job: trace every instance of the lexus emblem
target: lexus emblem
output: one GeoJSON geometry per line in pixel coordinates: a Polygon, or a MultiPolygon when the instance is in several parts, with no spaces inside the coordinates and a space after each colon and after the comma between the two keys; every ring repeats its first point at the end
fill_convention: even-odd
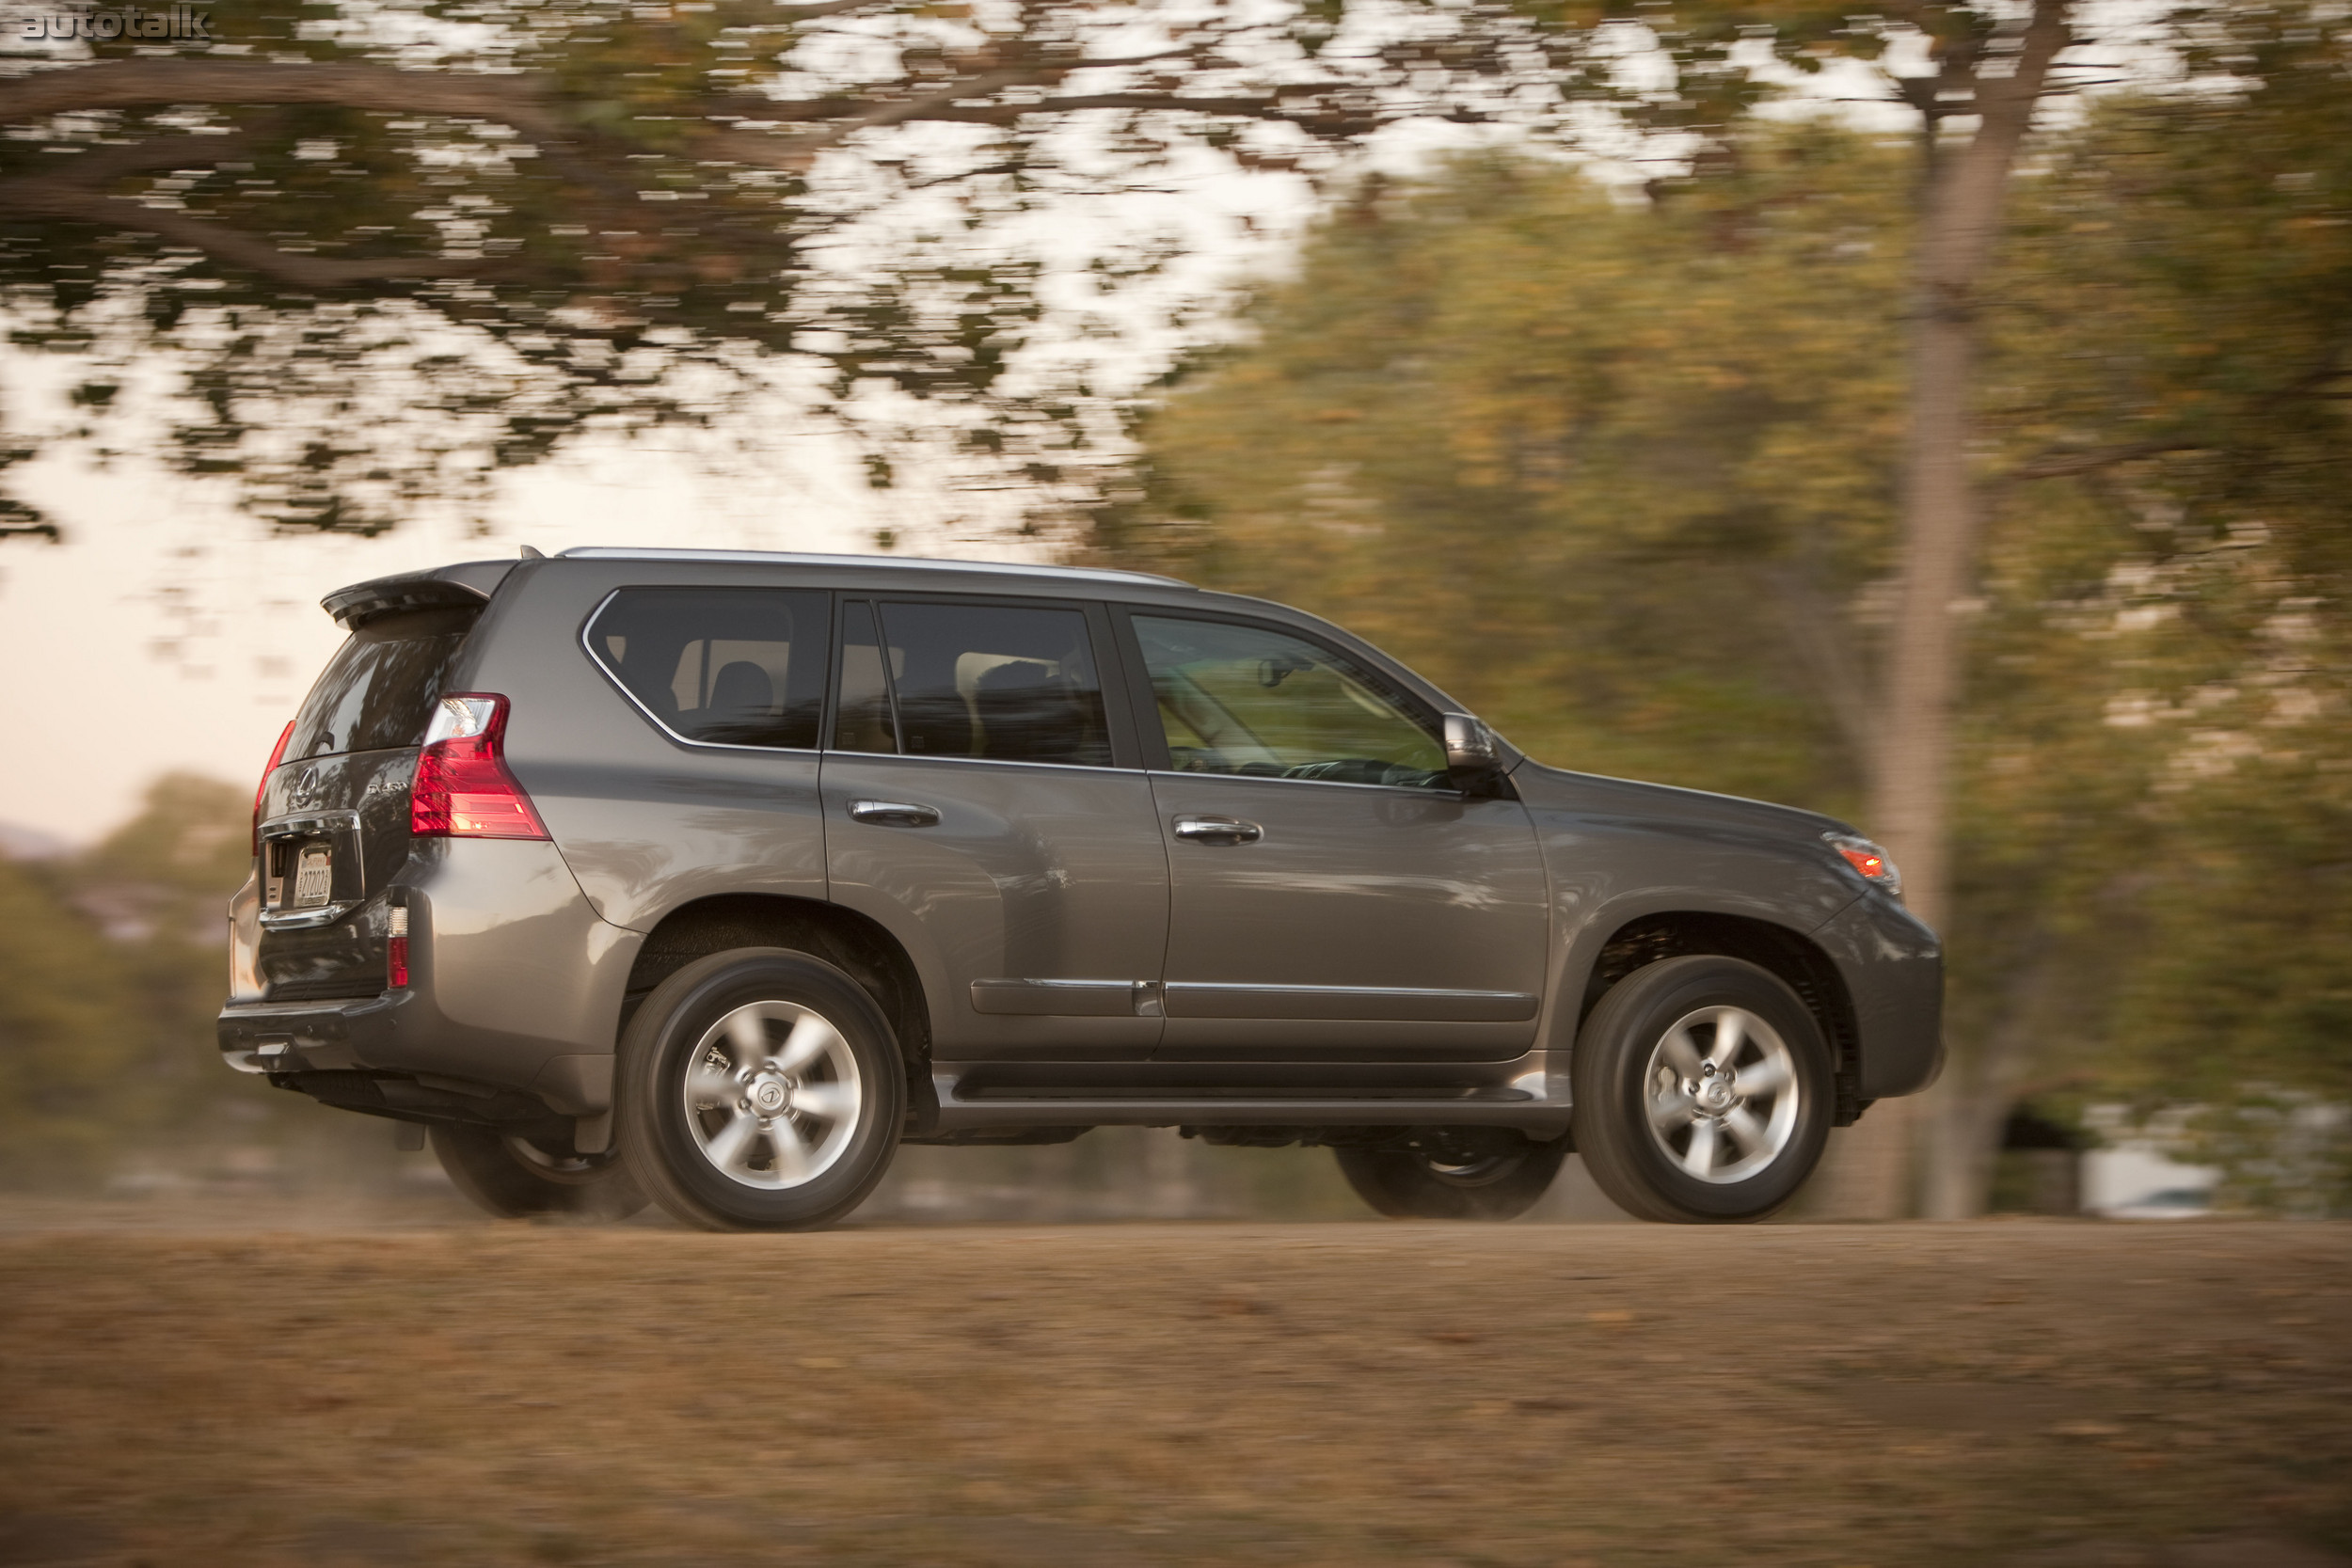
{"type": "Polygon", "coordinates": [[[315,804],[319,795],[320,780],[318,769],[314,767],[305,769],[295,783],[290,794],[289,804],[297,809],[305,809],[315,804]]]}

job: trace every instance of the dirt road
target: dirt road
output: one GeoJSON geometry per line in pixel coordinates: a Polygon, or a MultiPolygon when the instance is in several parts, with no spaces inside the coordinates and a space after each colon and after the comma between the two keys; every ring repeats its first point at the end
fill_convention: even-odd
{"type": "Polygon", "coordinates": [[[852,1229],[789,1239],[485,1227],[364,1232],[50,1233],[0,1236],[0,1563],[300,1564],[387,1563],[1466,1564],[1983,1563],[2308,1568],[2352,1563],[2352,1227],[2006,1222],[1947,1227],[1665,1227],[1172,1225],[1053,1228],[852,1229]]]}

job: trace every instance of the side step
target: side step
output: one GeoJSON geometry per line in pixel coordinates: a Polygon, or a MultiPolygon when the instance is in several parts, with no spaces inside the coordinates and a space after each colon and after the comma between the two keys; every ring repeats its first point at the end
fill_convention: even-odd
{"type": "Polygon", "coordinates": [[[993,1128],[1102,1125],[1509,1126],[1548,1139],[1568,1130],[1569,1106],[1523,1095],[1403,1099],[1391,1097],[1331,1098],[1184,1098],[1126,1095],[1114,1098],[955,1099],[952,1081],[935,1081],[940,1093],[936,1132],[950,1132],[993,1128]]]}

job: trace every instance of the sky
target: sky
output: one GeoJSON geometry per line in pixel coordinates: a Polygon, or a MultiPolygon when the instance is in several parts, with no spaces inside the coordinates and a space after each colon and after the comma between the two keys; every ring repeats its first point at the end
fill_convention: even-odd
{"type": "MultiPolygon", "coordinates": [[[[99,472],[72,452],[12,470],[19,492],[68,526],[68,544],[0,538],[0,723],[15,766],[0,769],[0,822],[81,846],[133,816],[149,784],[170,770],[189,770],[242,784],[257,782],[275,737],[343,634],[317,604],[329,590],[369,578],[461,561],[514,556],[525,543],[549,554],[572,546],[614,545],[872,552],[874,529],[894,522],[890,504],[853,479],[844,449],[817,435],[755,476],[713,474],[689,454],[653,445],[597,451],[519,476],[489,513],[486,538],[453,523],[416,523],[380,537],[272,537],[216,491],[134,460],[99,472]]],[[[1009,559],[1037,552],[1016,541],[928,540],[921,552],[1009,559]]]]}

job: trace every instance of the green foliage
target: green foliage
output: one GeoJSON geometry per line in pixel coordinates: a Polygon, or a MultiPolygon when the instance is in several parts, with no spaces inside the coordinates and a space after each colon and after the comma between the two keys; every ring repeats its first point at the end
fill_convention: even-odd
{"type": "MultiPolygon", "coordinates": [[[[620,0],[321,2],[213,10],[214,43],[95,42],[58,52],[0,40],[0,309],[13,342],[81,351],[122,369],[159,354],[183,375],[172,457],[185,472],[231,479],[249,508],[287,528],[376,532],[427,503],[473,499],[502,467],[536,461],[589,431],[711,424],[780,381],[883,447],[926,447],[976,475],[1028,479],[1041,509],[1088,488],[1109,420],[1104,395],[1024,352],[1099,326],[1100,293],[1159,277],[1183,242],[1120,224],[1117,198],[1214,170],[1343,171],[1366,138],[1407,121],[1485,125],[1542,141],[1706,163],[1771,88],[1750,66],[1769,57],[1813,71],[1832,58],[1876,59],[1898,33],[1934,39],[1943,85],[1963,89],[2013,8],[1926,3],[1857,15],[1839,4],[1390,6],[1383,0],[1145,10],[1049,0],[1016,7],[910,0],[706,0],[676,6],[620,0]]],[[[1943,99],[1915,80],[1887,85],[1935,113],[1943,99]]]]}
{"type": "MultiPolygon", "coordinates": [[[[64,905],[61,879],[47,867],[0,860],[0,927],[9,934],[0,944],[0,1180],[13,1186],[72,1181],[103,1168],[112,1152],[112,1125],[126,1108],[118,1098],[138,1055],[135,1030],[121,1004],[121,962],[91,920],[64,905]]],[[[135,1121],[148,1107],[129,1108],[135,1121]]]]}
{"type": "Polygon", "coordinates": [[[1232,588],[1327,610],[1423,670],[1538,756],[1565,766],[1851,809],[1860,764],[1831,691],[1852,679],[1836,627],[1820,617],[1881,568],[1888,549],[1900,388],[1892,356],[1903,266],[1902,158],[1839,135],[1800,130],[1746,139],[1737,171],[1631,203],[1553,169],[1500,162],[1462,163],[1426,189],[1369,187],[1325,227],[1294,278],[1258,296],[1248,346],[1212,362],[1144,425],[1148,483],[1101,518],[1102,547],[1232,588]]]}
{"type": "Polygon", "coordinates": [[[226,976],[225,898],[249,870],[249,797],[233,786],[187,775],[169,775],[151,786],[141,814],[89,852],[56,863],[0,863],[0,1183],[21,1186],[72,1186],[155,1164],[216,1135],[228,1106],[248,1119],[266,1115],[267,1092],[223,1070],[212,1037],[226,976]]]}
{"type": "MultiPolygon", "coordinates": [[[[2262,91],[2120,98],[2041,148],[1993,286],[1979,431],[1990,515],[1962,723],[1949,1028],[1957,1074],[1977,1074],[1994,1101],[2090,1093],[2205,1109],[2203,1148],[2261,1202],[2284,1202],[2277,1140],[2322,1138],[2309,1106],[2352,1102],[2352,106],[2340,43],[2273,48],[2262,91]]],[[[1254,295],[1244,345],[1199,365],[1142,428],[1147,462],[1095,532],[1104,554],[1306,605],[1371,632],[1548,761],[1855,813],[1902,432],[1898,346],[1909,213],[1903,154],[1822,130],[1742,134],[1721,168],[1633,203],[1530,164],[1472,163],[1409,191],[1372,187],[1320,232],[1295,276],[1254,295]]],[[[2294,1168],[2342,1178],[2332,1154],[2294,1168]]]]}

